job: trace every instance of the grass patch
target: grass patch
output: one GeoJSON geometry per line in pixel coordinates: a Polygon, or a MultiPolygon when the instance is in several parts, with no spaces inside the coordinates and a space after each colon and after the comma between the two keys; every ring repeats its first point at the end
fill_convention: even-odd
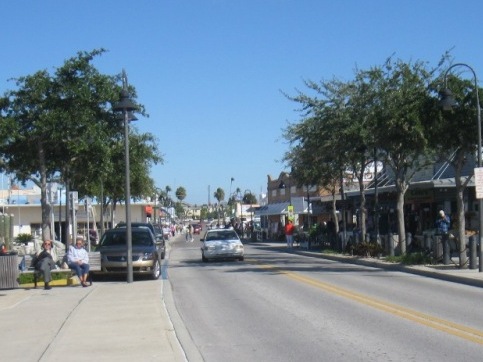
{"type": "Polygon", "coordinates": [[[340,252],[336,250],[329,248],[324,248],[320,251],[323,253],[328,254],[340,254],[340,252]]]}
{"type": "Polygon", "coordinates": [[[431,262],[431,258],[427,255],[425,253],[419,252],[414,252],[416,253],[411,253],[399,256],[389,256],[385,257],[385,260],[389,262],[396,263],[400,263],[406,265],[421,265],[428,264],[431,262]]]}
{"type": "MultiPolygon", "coordinates": [[[[25,284],[29,284],[34,283],[34,273],[30,272],[26,273],[20,273],[18,278],[19,282],[20,285],[25,284]]],[[[52,279],[53,281],[58,280],[67,280],[71,275],[71,271],[69,270],[65,270],[67,271],[56,272],[52,272],[52,279]]],[[[38,281],[43,281],[43,277],[41,275],[38,281]]]]}

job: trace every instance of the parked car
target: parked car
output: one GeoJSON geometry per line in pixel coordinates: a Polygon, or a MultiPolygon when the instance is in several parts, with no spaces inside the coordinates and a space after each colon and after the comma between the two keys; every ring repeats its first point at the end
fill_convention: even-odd
{"type": "MultiPolygon", "coordinates": [[[[163,235],[163,231],[161,227],[158,225],[153,224],[149,223],[139,222],[131,222],[131,227],[141,227],[148,228],[153,234],[161,250],[161,259],[165,258],[165,246],[167,238],[163,235]]],[[[116,228],[126,228],[126,223],[122,222],[118,224],[117,223],[116,228]]]]}
{"type": "MultiPolygon", "coordinates": [[[[131,231],[132,237],[132,258],[133,274],[148,274],[154,279],[158,279],[161,273],[161,261],[164,250],[162,247],[163,243],[157,240],[149,228],[143,227],[132,227],[131,231]]],[[[101,273],[120,273],[124,274],[127,273],[127,249],[126,232],[125,228],[120,227],[108,230],[104,233],[96,250],[100,252],[101,256],[101,273]]]]}
{"type": "Polygon", "coordinates": [[[232,229],[210,229],[212,230],[207,230],[204,236],[201,240],[203,244],[201,248],[202,259],[203,263],[213,259],[237,259],[243,262],[244,258],[244,247],[236,232],[232,229]]]}
{"type": "Polygon", "coordinates": [[[192,224],[193,228],[193,234],[201,234],[202,229],[202,225],[200,224],[192,224]]]}

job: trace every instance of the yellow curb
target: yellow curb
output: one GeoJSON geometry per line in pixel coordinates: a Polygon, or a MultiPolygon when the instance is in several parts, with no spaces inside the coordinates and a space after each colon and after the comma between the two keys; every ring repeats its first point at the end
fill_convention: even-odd
{"type": "MultiPolygon", "coordinates": [[[[77,285],[75,284],[69,284],[67,279],[60,279],[58,280],[52,280],[50,283],[51,286],[58,286],[77,285]]],[[[25,288],[32,288],[34,287],[34,283],[26,283],[24,284],[19,284],[20,287],[25,288]]],[[[44,287],[44,282],[42,281],[40,281],[37,283],[37,287],[44,287]]]]}

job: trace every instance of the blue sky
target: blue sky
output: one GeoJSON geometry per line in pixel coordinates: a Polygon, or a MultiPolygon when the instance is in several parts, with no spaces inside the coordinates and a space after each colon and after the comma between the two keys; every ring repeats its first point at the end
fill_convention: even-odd
{"type": "Polygon", "coordinates": [[[15,88],[10,78],[31,74],[42,69],[52,70],[77,53],[103,47],[109,51],[94,62],[102,73],[113,74],[126,70],[129,82],[136,87],[139,101],[145,105],[150,118],[140,118],[136,125],[140,131],[153,133],[158,139],[165,163],[153,167],[151,174],[159,188],[183,186],[187,191],[186,201],[195,204],[206,204],[218,187],[224,188],[226,195],[237,188],[258,194],[267,190],[267,174],[275,178],[287,168],[280,162],[288,147],[280,135],[288,123],[299,120],[297,105],[283,96],[282,91],[294,95],[297,89],[306,91],[303,80],[352,79],[355,68],[363,69],[382,64],[391,54],[405,61],[422,60],[435,65],[445,51],[450,50],[456,61],[469,64],[483,78],[483,2],[475,0],[457,2],[446,0],[317,0],[87,0],[79,1],[57,0],[9,0],[1,3],[0,92],[15,88]]]}

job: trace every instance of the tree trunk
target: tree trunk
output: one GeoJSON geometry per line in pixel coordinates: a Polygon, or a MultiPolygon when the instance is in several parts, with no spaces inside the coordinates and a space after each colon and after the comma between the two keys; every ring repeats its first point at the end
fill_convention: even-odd
{"type": "Polygon", "coordinates": [[[400,179],[396,179],[397,201],[397,209],[398,229],[399,243],[400,247],[401,255],[406,255],[406,248],[407,244],[405,232],[404,204],[404,199],[405,193],[408,188],[408,184],[404,180],[400,179]]]}
{"type": "Polygon", "coordinates": [[[361,241],[366,241],[365,238],[367,230],[366,229],[366,222],[367,214],[366,205],[366,201],[365,186],[363,180],[363,172],[359,178],[360,192],[360,220],[361,226],[360,224],[361,236],[361,241]]]}
{"type": "Polygon", "coordinates": [[[457,208],[458,232],[457,238],[458,242],[459,258],[459,268],[467,268],[466,242],[465,229],[466,229],[464,213],[464,191],[469,178],[464,184],[461,179],[461,171],[464,165],[464,161],[465,157],[464,153],[459,151],[457,155],[455,169],[456,202],[457,208]]]}
{"type": "Polygon", "coordinates": [[[47,177],[45,161],[45,155],[43,147],[40,142],[39,149],[39,153],[38,153],[40,169],[40,178],[41,200],[41,207],[42,229],[42,241],[55,239],[52,234],[51,225],[51,206],[48,201],[47,196],[47,177]]]}
{"type": "Polygon", "coordinates": [[[336,235],[340,234],[339,233],[339,221],[340,221],[337,214],[336,203],[335,193],[332,193],[332,220],[334,220],[335,226],[336,235]]]}

